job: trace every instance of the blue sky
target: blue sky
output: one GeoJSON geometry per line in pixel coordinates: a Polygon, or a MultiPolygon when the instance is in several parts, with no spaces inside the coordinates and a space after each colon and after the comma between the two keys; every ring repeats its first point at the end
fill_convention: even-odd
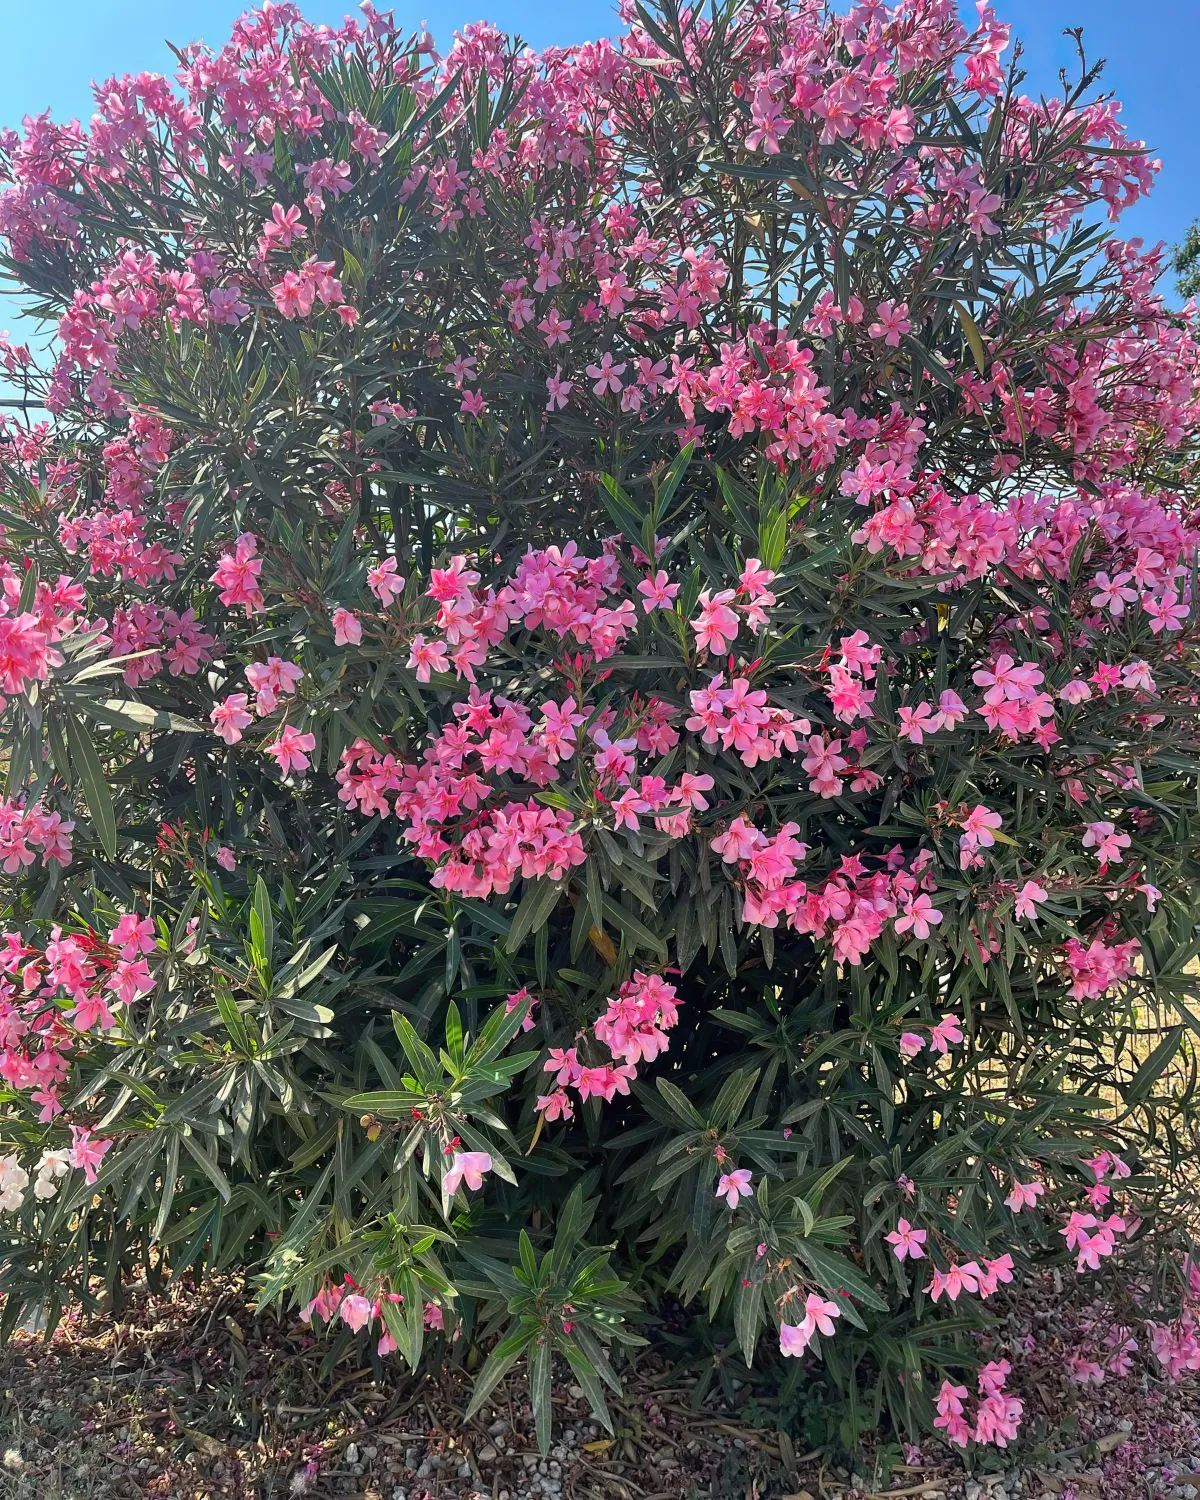
{"type": "MultiPolygon", "coordinates": [[[[1121,233],[1176,242],[1200,213],[1200,140],[1187,99],[1195,94],[1195,60],[1200,51],[1200,0],[995,0],[998,13],[1024,42],[1029,92],[1057,91],[1057,68],[1072,61],[1073,43],[1061,34],[1066,26],[1083,25],[1089,57],[1107,57],[1104,82],[1124,103],[1124,117],[1131,134],[1146,140],[1164,162],[1155,193],[1123,217],[1121,233]]],[[[0,63],[0,125],[17,125],[23,115],[50,107],[57,118],[89,117],[92,107],[89,83],[118,71],[170,71],[173,61],[165,40],[222,42],[244,5],[236,0],[57,0],[48,7],[25,0],[7,0],[0,63]]],[[[482,15],[538,46],[579,42],[616,29],[611,3],[601,0],[420,0],[421,8],[397,13],[413,25],[426,19],[439,42],[447,40],[455,28],[482,15]]],[[[352,6],[344,0],[301,0],[306,14],[314,21],[336,21],[352,6]]]]}

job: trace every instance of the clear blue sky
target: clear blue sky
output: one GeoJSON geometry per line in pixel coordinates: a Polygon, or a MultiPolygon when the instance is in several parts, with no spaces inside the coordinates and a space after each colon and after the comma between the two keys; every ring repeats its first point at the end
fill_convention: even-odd
{"type": "MultiPolygon", "coordinates": [[[[1146,140],[1164,163],[1155,193],[1122,219],[1122,233],[1175,242],[1200,212],[1200,135],[1195,126],[1196,59],[1200,52],[1200,0],[995,0],[998,13],[1024,42],[1029,92],[1056,91],[1057,68],[1071,61],[1072,45],[1062,28],[1082,24],[1089,56],[1109,59],[1103,80],[1122,102],[1129,133],[1146,140]]],[[[56,117],[87,119],[93,111],[89,83],[118,71],[171,71],[173,60],[164,42],[224,42],[232,22],[246,6],[236,0],[55,0],[47,5],[30,0],[4,0],[4,44],[0,51],[0,125],[17,125],[23,115],[50,107],[56,117]]],[[[426,19],[439,43],[446,43],[457,26],[482,16],[522,35],[531,45],[568,44],[599,36],[616,29],[610,0],[419,0],[421,10],[397,8],[398,17],[414,25],[426,19]]],[[[332,22],[355,7],[344,0],[300,0],[310,20],[332,22]]]]}

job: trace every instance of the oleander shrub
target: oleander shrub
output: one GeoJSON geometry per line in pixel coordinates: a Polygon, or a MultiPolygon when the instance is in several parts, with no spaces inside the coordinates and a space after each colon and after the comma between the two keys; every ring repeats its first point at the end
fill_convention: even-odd
{"type": "MultiPolygon", "coordinates": [[[[244,1269],[261,1292],[377,1358],[480,1360],[476,1406],[514,1365],[526,1366],[542,1444],[556,1358],[604,1419],[627,1352],[667,1323],[775,1369],[784,1405],[815,1380],[841,1394],[832,1432],[846,1442],[872,1424],[1003,1446],[1023,1414],[975,1335],[1035,1266],[1112,1267],[1156,1227],[1157,1159],[1181,1154],[1197,954],[1196,326],[1155,291],[1163,260],[1104,228],[1149,187],[1154,168],[1086,67],[1060,100],[1025,96],[1002,23],[937,0],[853,6],[721,0],[705,11],[628,4],[617,40],[535,54],[480,24],[441,55],[370,8],[338,30],[308,26],[289,3],[245,15],[224,49],[183,48],[176,76],[107,80],[88,130],[41,117],[0,138],[4,267],[42,333],[5,341],[0,646],[7,784],[0,828],[8,932],[0,991],[2,1324],[97,1304],[132,1276],[244,1269]]],[[[1173,1371],[1200,1364],[1187,1305],[1154,1346],[1173,1371]]]]}

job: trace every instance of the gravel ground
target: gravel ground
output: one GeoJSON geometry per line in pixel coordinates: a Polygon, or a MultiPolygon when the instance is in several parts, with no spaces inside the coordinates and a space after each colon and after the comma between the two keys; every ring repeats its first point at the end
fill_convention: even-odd
{"type": "Polygon", "coordinates": [[[719,1383],[697,1404],[697,1373],[681,1374],[654,1352],[643,1357],[614,1408],[615,1438],[598,1427],[564,1366],[555,1389],[556,1445],[544,1460],[536,1452],[523,1382],[498,1387],[491,1407],[466,1424],[470,1376],[450,1364],[417,1378],[357,1367],[352,1350],[332,1369],[322,1368],[329,1348],[301,1325],[253,1318],[242,1287],[227,1283],[158,1297],[137,1293],[119,1322],[63,1325],[50,1340],[23,1333],[0,1355],[0,1495],[6,1500],[120,1500],[258,1500],[295,1495],[383,1500],[702,1500],[863,1500],[878,1495],[967,1500],[1196,1500],[1200,1491],[1200,1386],[1165,1386],[1139,1352],[1129,1373],[1083,1389],[1069,1379],[1067,1358],[1112,1329],[1112,1308],[1067,1306],[1050,1283],[1012,1306],[989,1357],[1008,1357],[1014,1367],[1010,1385],[1027,1403],[1020,1443],[1007,1453],[988,1450],[964,1458],[930,1442],[922,1449],[863,1451],[853,1474],[819,1454],[797,1455],[786,1435],[750,1425],[770,1418],[772,1394],[764,1384],[723,1391],[719,1383]]]}

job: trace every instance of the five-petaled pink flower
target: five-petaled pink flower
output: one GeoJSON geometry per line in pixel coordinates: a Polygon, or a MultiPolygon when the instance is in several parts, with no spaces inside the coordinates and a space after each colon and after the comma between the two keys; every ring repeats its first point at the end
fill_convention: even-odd
{"type": "Polygon", "coordinates": [[[874,339],[882,338],[886,346],[898,349],[901,336],[912,331],[913,325],[908,316],[908,305],[905,301],[897,304],[890,300],[879,303],[876,313],[876,320],[868,329],[869,336],[874,339]]]}
{"type": "Polygon", "coordinates": [[[735,590],[722,590],[713,595],[707,589],[699,594],[700,615],[689,623],[696,636],[697,650],[707,650],[719,657],[727,652],[738,632],[740,624],[738,615],[729,605],[735,597],[735,590]]]}
{"type": "Polygon", "coordinates": [[[353,1293],[342,1298],[337,1311],[353,1331],[358,1332],[371,1321],[374,1309],[371,1300],[359,1293],[353,1293]]]}
{"type": "Polygon", "coordinates": [[[1022,1183],[1013,1178],[1011,1190],[1005,1199],[1006,1205],[1015,1213],[1036,1207],[1038,1198],[1044,1194],[1045,1186],[1039,1182],[1022,1183]]]}
{"type": "Polygon", "coordinates": [[[417,680],[424,683],[430,683],[432,672],[444,672],[448,670],[447,648],[444,642],[436,641],[427,642],[423,634],[416,634],[412,641],[407,666],[415,669],[417,680]]]}
{"type": "Polygon", "coordinates": [[[70,1165],[75,1168],[82,1168],[85,1173],[85,1179],[88,1184],[94,1184],[97,1179],[97,1169],[113,1143],[111,1139],[94,1137],[89,1129],[71,1126],[72,1142],[69,1152],[70,1165]]]}
{"type": "Polygon", "coordinates": [[[368,570],[367,578],[368,587],[386,608],[404,592],[405,578],[398,573],[396,559],[390,556],[368,570]]]}
{"type": "Polygon", "coordinates": [[[622,389],[621,375],[626,369],[625,362],[614,364],[611,353],[605,351],[599,365],[590,365],[586,367],[586,373],[595,383],[593,387],[595,395],[602,398],[609,389],[615,394],[622,389]]]}
{"type": "Polygon", "coordinates": [[[291,725],[285,725],[276,741],[266,747],[266,753],[276,759],[282,773],[285,777],[293,772],[302,772],[308,769],[310,764],[307,753],[315,749],[316,742],[314,734],[301,732],[291,725]]]}
{"type": "Polygon", "coordinates": [[[738,1169],[722,1175],[718,1181],[716,1196],[725,1198],[730,1209],[736,1209],[741,1197],[754,1196],[754,1190],[751,1184],[752,1173],[750,1169],[738,1169]]]}
{"type": "Polygon", "coordinates": [[[669,582],[667,573],[660,569],[652,577],[648,577],[638,584],[637,590],[642,596],[642,606],[647,615],[656,609],[671,610],[680,585],[669,582]]]}
{"type": "Polygon", "coordinates": [[[210,712],[210,718],[216,735],[224,740],[227,745],[233,745],[242,739],[242,730],[253,722],[253,716],[247,711],[248,695],[244,693],[235,693],[227,696],[216,704],[210,712]]]}
{"type": "Polygon", "coordinates": [[[477,1191],[482,1188],[484,1175],[492,1170],[493,1165],[492,1158],[488,1152],[470,1151],[461,1153],[457,1152],[452,1155],[450,1166],[443,1179],[443,1188],[448,1197],[454,1197],[464,1179],[469,1190],[477,1191]]]}
{"type": "Polygon", "coordinates": [[[332,619],[335,644],[341,646],[360,644],[362,639],[362,624],[356,615],[347,609],[340,607],[333,612],[332,619]]]}
{"type": "Polygon", "coordinates": [[[897,1259],[902,1262],[910,1255],[914,1260],[925,1258],[924,1244],[927,1238],[927,1231],[912,1227],[905,1217],[898,1220],[897,1228],[885,1237],[893,1247],[897,1259]]]}

